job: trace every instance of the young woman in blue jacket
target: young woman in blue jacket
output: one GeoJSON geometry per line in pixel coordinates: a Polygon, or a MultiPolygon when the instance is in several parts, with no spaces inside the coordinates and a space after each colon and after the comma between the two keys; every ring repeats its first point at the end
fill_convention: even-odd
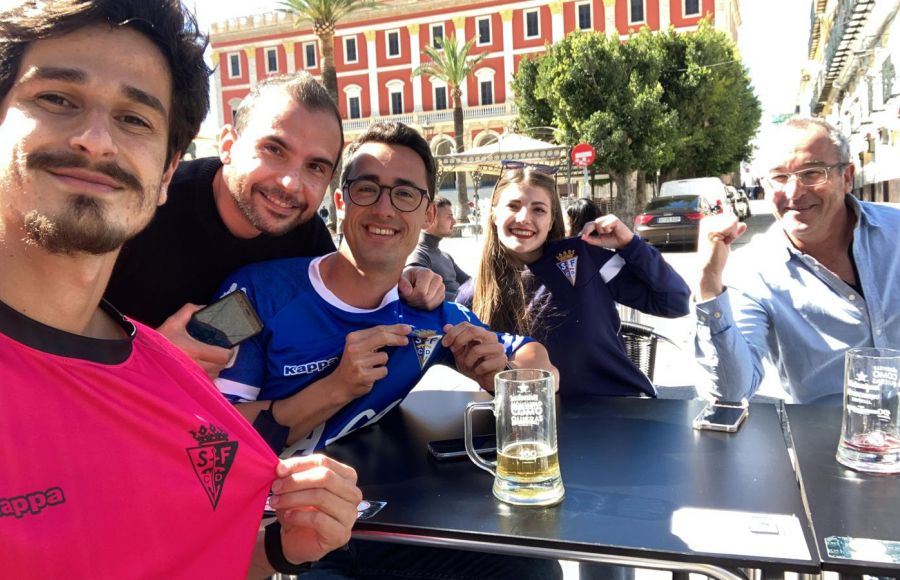
{"type": "Polygon", "coordinates": [[[564,238],[564,223],[555,179],[537,167],[527,166],[506,170],[495,186],[479,275],[462,287],[456,300],[470,307],[480,319],[495,330],[531,336],[547,346],[552,361],[560,372],[560,395],[579,394],[620,396],[657,395],[654,385],[628,358],[621,337],[617,303],[657,316],[678,317],[688,313],[689,288],[683,279],[666,263],[659,252],[637,236],[614,215],[606,215],[587,223],[577,237],[564,238]]]}

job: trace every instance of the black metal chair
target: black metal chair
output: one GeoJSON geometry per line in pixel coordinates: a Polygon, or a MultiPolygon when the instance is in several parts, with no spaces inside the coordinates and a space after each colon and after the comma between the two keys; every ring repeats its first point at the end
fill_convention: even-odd
{"type": "Polygon", "coordinates": [[[635,366],[645,374],[652,382],[654,378],[654,369],[656,357],[657,345],[660,338],[667,339],[656,333],[648,326],[633,322],[622,322],[619,333],[624,342],[626,353],[635,366]]]}
{"type": "Polygon", "coordinates": [[[654,382],[654,372],[656,360],[658,343],[662,341],[670,344],[680,351],[682,347],[671,339],[654,331],[652,327],[639,323],[622,321],[619,334],[623,340],[628,357],[648,378],[656,386],[659,398],[670,399],[693,399],[698,397],[697,389],[693,384],[679,385],[659,385],[654,382]]]}

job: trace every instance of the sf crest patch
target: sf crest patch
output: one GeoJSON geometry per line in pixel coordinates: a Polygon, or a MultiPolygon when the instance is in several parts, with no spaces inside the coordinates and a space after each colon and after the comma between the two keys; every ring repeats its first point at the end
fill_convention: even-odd
{"type": "Polygon", "coordinates": [[[233,464],[238,445],[238,441],[228,441],[230,435],[210,422],[209,426],[201,424],[199,429],[189,431],[199,445],[186,449],[194,470],[209,499],[214,511],[221,496],[225,480],[233,464]]]}
{"type": "Polygon", "coordinates": [[[566,250],[556,255],[557,266],[571,284],[574,286],[576,282],[577,272],[577,257],[574,250],[566,250]]]}
{"type": "Polygon", "coordinates": [[[423,368],[431,357],[438,342],[442,339],[443,335],[433,330],[417,329],[409,336],[412,337],[420,368],[423,368]]]}

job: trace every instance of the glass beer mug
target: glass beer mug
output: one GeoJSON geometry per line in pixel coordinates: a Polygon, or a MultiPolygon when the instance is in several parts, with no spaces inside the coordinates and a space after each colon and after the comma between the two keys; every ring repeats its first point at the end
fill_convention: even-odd
{"type": "Polygon", "coordinates": [[[559,466],[557,444],[554,376],[548,371],[533,369],[515,369],[498,373],[495,378],[495,396],[493,401],[469,403],[465,413],[465,446],[470,459],[478,466],[494,475],[493,494],[500,500],[514,505],[547,506],[557,504],[563,499],[564,491],[559,466]],[[496,419],[497,461],[487,461],[475,452],[472,440],[472,414],[478,410],[492,410],[496,419]]]}
{"type": "Polygon", "coordinates": [[[900,383],[897,378],[900,373],[900,350],[881,348],[855,348],[847,351],[845,358],[844,392],[842,430],[836,456],[838,462],[852,469],[866,472],[886,474],[900,473],[900,383]]]}

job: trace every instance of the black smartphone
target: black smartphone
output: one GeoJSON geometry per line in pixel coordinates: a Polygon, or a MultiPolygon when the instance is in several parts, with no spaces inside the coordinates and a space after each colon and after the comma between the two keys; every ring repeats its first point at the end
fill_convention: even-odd
{"type": "Polygon", "coordinates": [[[730,405],[709,403],[694,420],[693,425],[694,429],[703,429],[730,432],[736,432],[748,415],[748,407],[740,405],[730,405]]]}
{"type": "MultiPolygon", "coordinates": [[[[428,450],[432,457],[439,461],[443,461],[463,458],[467,457],[463,438],[458,439],[438,440],[428,442],[428,450]]],[[[473,437],[473,442],[475,449],[479,454],[486,455],[496,454],[496,438],[494,434],[490,435],[477,435],[473,437]]]]}
{"type": "Polygon", "coordinates": [[[242,291],[235,291],[215,302],[199,310],[193,314],[187,325],[187,330],[190,335],[199,341],[212,345],[227,348],[231,348],[260,333],[263,329],[263,325],[248,298],[242,291]]]}

